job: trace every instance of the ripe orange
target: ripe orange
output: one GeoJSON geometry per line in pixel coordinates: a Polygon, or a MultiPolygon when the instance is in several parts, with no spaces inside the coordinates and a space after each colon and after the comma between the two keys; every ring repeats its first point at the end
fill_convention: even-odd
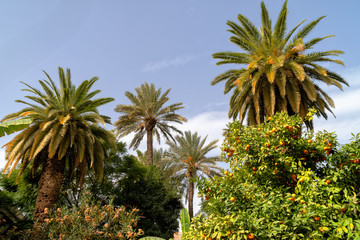
{"type": "Polygon", "coordinates": [[[228,171],[226,171],[225,170],[224,175],[227,175],[228,173],[228,171]]]}
{"type": "Polygon", "coordinates": [[[235,197],[231,197],[230,200],[232,202],[234,202],[236,200],[235,197]]]}
{"type": "Polygon", "coordinates": [[[304,179],[302,178],[301,177],[299,181],[300,183],[304,182],[304,179]]]}
{"type": "Polygon", "coordinates": [[[281,147],[282,146],[286,145],[285,144],[285,143],[282,139],[280,142],[281,147]]]}
{"type": "Polygon", "coordinates": [[[253,170],[256,171],[256,167],[252,167],[253,170]]]}
{"type": "Polygon", "coordinates": [[[233,177],[233,173],[229,173],[231,174],[228,176],[233,177]]]}
{"type": "Polygon", "coordinates": [[[295,201],[295,198],[294,197],[290,197],[289,200],[291,201],[295,201]]]}
{"type": "Polygon", "coordinates": [[[308,150],[304,150],[303,152],[306,156],[308,154],[308,150]]]}
{"type": "Polygon", "coordinates": [[[326,183],[329,184],[332,182],[330,180],[326,180],[326,183]]]}
{"type": "Polygon", "coordinates": [[[320,221],[320,217],[317,216],[315,217],[314,218],[315,221],[320,221]]]}
{"type": "Polygon", "coordinates": [[[249,240],[253,240],[255,237],[253,233],[249,233],[247,236],[249,240]]]}
{"type": "Polygon", "coordinates": [[[291,177],[293,180],[296,180],[297,178],[296,174],[292,174],[291,177]]]}
{"type": "Polygon", "coordinates": [[[309,143],[312,143],[312,140],[310,139],[306,141],[309,143]]]}
{"type": "Polygon", "coordinates": [[[301,213],[302,212],[304,215],[306,213],[305,209],[302,209],[301,213]]]}
{"type": "Polygon", "coordinates": [[[302,204],[305,204],[305,201],[304,200],[300,200],[301,205],[302,204]]]}
{"type": "MultiPolygon", "coordinates": [[[[234,154],[232,152],[228,152],[227,155],[229,157],[230,157],[234,154]]],[[[186,161],[187,161],[187,160],[186,159],[186,161]]]]}
{"type": "Polygon", "coordinates": [[[191,162],[193,160],[192,156],[189,156],[188,158],[191,162]]]}

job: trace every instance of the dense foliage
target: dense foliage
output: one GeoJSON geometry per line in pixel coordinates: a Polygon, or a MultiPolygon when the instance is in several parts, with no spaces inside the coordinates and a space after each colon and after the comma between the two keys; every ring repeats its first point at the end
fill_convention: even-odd
{"type": "Polygon", "coordinates": [[[178,219],[182,206],[181,201],[181,197],[177,192],[176,186],[170,185],[170,182],[164,180],[157,169],[152,166],[147,167],[138,163],[133,157],[126,157],[119,172],[124,177],[118,181],[118,185],[114,190],[115,196],[113,204],[118,205],[123,205],[129,207],[138,207],[141,218],[137,224],[145,232],[145,236],[156,236],[168,239],[173,237],[174,232],[178,231],[178,219]]]}
{"type": "Polygon", "coordinates": [[[139,210],[135,208],[115,207],[111,204],[106,204],[104,205],[91,201],[91,196],[90,192],[85,192],[78,207],[74,206],[71,208],[58,208],[50,213],[50,216],[44,220],[43,226],[47,233],[47,239],[61,239],[65,240],[90,239],[136,239],[136,237],[143,234],[143,230],[137,227],[137,223],[140,217],[138,213],[139,210]]]}
{"type": "Polygon", "coordinates": [[[289,117],[285,112],[269,118],[265,124],[249,127],[242,126],[238,122],[230,123],[223,147],[223,154],[227,156],[230,163],[231,171],[225,171],[222,177],[199,181],[200,193],[206,199],[208,216],[199,216],[193,220],[193,229],[184,239],[360,239],[359,195],[360,169],[359,161],[360,153],[360,134],[354,137],[350,143],[339,147],[334,133],[322,132],[314,133],[303,131],[304,126],[300,117],[295,116],[289,117]]]}

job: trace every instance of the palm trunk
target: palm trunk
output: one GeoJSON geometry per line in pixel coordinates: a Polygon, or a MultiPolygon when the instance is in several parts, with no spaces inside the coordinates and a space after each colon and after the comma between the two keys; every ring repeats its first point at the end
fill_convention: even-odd
{"type": "Polygon", "coordinates": [[[193,217],[193,204],[194,188],[194,182],[192,181],[193,177],[191,173],[190,176],[189,181],[189,199],[188,210],[190,218],[190,222],[193,217]]]}
{"type": "Polygon", "coordinates": [[[36,204],[35,209],[33,214],[34,220],[38,220],[41,224],[47,216],[44,212],[45,208],[50,210],[57,202],[59,197],[63,179],[64,178],[65,162],[64,160],[58,160],[57,158],[51,159],[48,158],[44,163],[41,175],[39,182],[38,195],[36,200],[36,204]]]}
{"type": "Polygon", "coordinates": [[[147,164],[148,166],[153,164],[153,137],[152,130],[147,130],[147,164]]]}

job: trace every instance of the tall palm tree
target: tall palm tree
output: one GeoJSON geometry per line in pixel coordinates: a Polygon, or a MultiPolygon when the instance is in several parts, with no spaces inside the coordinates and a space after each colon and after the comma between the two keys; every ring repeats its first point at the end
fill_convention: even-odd
{"type": "Polygon", "coordinates": [[[229,70],[217,76],[211,83],[213,85],[226,80],[224,94],[234,90],[230,100],[229,116],[235,119],[238,115],[242,122],[246,115],[248,124],[258,124],[264,121],[266,115],[271,116],[277,112],[284,111],[290,115],[299,114],[304,120],[309,108],[315,108],[318,116],[322,116],[327,119],[326,110],[333,114],[331,108],[335,107],[333,101],[318,84],[324,83],[328,85],[334,85],[342,90],[342,84],[349,85],[341,76],[325,68],[322,63],[333,63],[343,65],[343,61],[331,58],[344,52],[335,50],[321,52],[309,51],[316,43],[333,36],[320,37],[304,42],[304,39],[319,22],[323,16],[305,26],[294,35],[297,29],[304,22],[300,23],[286,34],[287,22],[287,1],[285,1],[275,25],[273,26],[264,2],[261,3],[261,18],[262,24],[259,30],[244,16],[239,13],[238,18],[240,25],[231,21],[227,23],[230,27],[230,31],[233,35],[229,40],[238,46],[244,52],[221,52],[213,54],[213,57],[221,60],[216,64],[235,64],[246,65],[242,68],[229,70]]]}
{"type": "Polygon", "coordinates": [[[215,140],[206,145],[205,144],[207,137],[201,140],[196,131],[193,135],[190,131],[186,131],[183,135],[179,135],[175,137],[177,143],[167,141],[169,148],[166,154],[165,161],[172,164],[174,169],[176,169],[176,174],[181,181],[186,184],[186,198],[188,202],[188,210],[191,219],[193,216],[193,200],[195,187],[194,185],[194,181],[198,176],[209,177],[216,175],[220,175],[221,168],[216,165],[217,157],[208,158],[204,156],[217,147],[218,140],[215,140]]]}
{"type": "Polygon", "coordinates": [[[98,78],[94,77],[81,83],[79,88],[72,84],[71,79],[70,68],[65,73],[63,69],[59,67],[60,88],[58,88],[46,72],[47,80],[39,80],[42,91],[24,83],[28,88],[23,90],[30,92],[32,96],[26,96],[30,101],[16,100],[29,106],[20,111],[6,116],[3,120],[19,119],[31,117],[32,123],[5,145],[7,163],[3,172],[9,171],[9,175],[21,160],[22,167],[19,174],[31,163],[33,172],[41,166],[42,170],[34,214],[34,218],[41,222],[46,215],[44,209],[49,209],[57,202],[67,166],[70,171],[70,177],[77,176],[80,184],[82,184],[87,168],[92,169],[101,180],[103,173],[103,160],[107,157],[103,143],[115,144],[115,136],[98,124],[110,123],[109,118],[98,113],[98,107],[114,100],[113,98],[92,99],[101,90],[89,91],[98,78]]]}
{"type": "Polygon", "coordinates": [[[177,128],[168,124],[168,122],[182,123],[188,120],[174,112],[183,108],[182,103],[178,103],[167,106],[163,106],[169,99],[168,94],[170,90],[169,88],[165,93],[161,94],[161,88],[156,90],[154,84],[149,85],[146,81],[145,83],[135,89],[137,96],[129,92],[125,93],[126,97],[131,101],[131,105],[117,105],[115,111],[122,114],[114,125],[116,127],[118,135],[122,137],[134,132],[136,133],[130,144],[130,148],[137,149],[145,134],[147,135],[147,162],[149,166],[153,161],[153,135],[156,135],[158,142],[160,142],[160,133],[167,139],[165,140],[173,139],[171,132],[171,130],[181,133],[177,128]]]}

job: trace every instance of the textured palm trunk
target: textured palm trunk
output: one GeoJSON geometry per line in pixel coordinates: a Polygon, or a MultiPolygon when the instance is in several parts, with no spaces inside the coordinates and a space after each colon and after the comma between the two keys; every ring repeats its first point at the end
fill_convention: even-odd
{"type": "Polygon", "coordinates": [[[147,164],[148,166],[153,164],[153,137],[152,130],[147,130],[147,164]]]}
{"type": "Polygon", "coordinates": [[[40,223],[42,223],[47,215],[48,214],[44,213],[45,208],[51,209],[57,202],[58,200],[64,176],[65,162],[64,160],[52,159],[48,159],[44,163],[41,175],[39,182],[38,195],[36,200],[36,204],[35,209],[33,214],[34,220],[36,220],[40,223]]]}
{"type": "Polygon", "coordinates": [[[189,201],[188,210],[190,218],[190,222],[193,217],[193,204],[194,188],[194,182],[192,181],[192,177],[193,177],[191,173],[189,180],[190,181],[189,186],[189,201]]]}

